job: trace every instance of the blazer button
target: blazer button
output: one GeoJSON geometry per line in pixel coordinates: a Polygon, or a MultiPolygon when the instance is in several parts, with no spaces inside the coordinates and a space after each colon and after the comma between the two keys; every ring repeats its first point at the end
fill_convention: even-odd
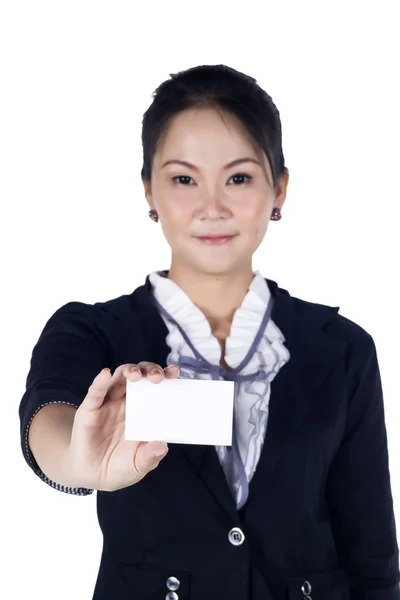
{"type": "Polygon", "coordinates": [[[244,534],[240,528],[235,527],[230,530],[230,531],[228,535],[229,540],[232,545],[237,546],[241,545],[244,542],[245,538],[244,534]]]}
{"type": "Polygon", "coordinates": [[[180,586],[180,582],[177,578],[172,576],[168,578],[166,584],[168,589],[172,591],[174,591],[178,590],[180,586]]]}
{"type": "Polygon", "coordinates": [[[306,600],[309,600],[309,597],[312,591],[312,587],[309,581],[305,581],[301,588],[301,590],[304,596],[307,597],[306,600]]]}
{"type": "Polygon", "coordinates": [[[178,594],[175,592],[168,592],[165,597],[165,600],[178,600],[179,598],[178,594]]]}

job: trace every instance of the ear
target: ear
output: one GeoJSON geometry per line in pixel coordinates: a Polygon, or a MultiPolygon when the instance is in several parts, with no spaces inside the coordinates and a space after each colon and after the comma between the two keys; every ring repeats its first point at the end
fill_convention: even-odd
{"type": "Polygon", "coordinates": [[[285,166],[284,172],[277,182],[276,201],[275,199],[274,206],[277,208],[282,208],[285,201],[287,192],[287,188],[289,181],[289,171],[285,166]]]}
{"type": "Polygon", "coordinates": [[[151,187],[151,181],[142,179],[142,181],[144,188],[145,197],[148,203],[150,209],[154,209],[152,194],[151,187]]]}

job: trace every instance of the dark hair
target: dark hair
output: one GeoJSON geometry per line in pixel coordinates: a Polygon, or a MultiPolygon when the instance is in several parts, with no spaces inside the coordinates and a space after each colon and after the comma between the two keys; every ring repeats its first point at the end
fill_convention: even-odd
{"type": "Polygon", "coordinates": [[[171,79],[164,81],[152,94],[153,102],[143,116],[142,127],[143,165],[141,175],[143,180],[150,181],[153,160],[160,137],[165,130],[171,118],[178,113],[187,109],[201,107],[211,107],[228,111],[238,118],[267,157],[272,171],[274,187],[284,172],[285,165],[282,147],[282,136],[279,112],[271,98],[257,83],[256,79],[224,65],[201,65],[170,75],[171,79]]]}

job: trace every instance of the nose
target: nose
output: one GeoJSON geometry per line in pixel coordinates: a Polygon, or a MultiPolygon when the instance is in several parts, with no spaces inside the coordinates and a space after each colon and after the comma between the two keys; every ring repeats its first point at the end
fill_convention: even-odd
{"type": "Polygon", "coordinates": [[[223,192],[217,189],[209,191],[204,191],[202,195],[201,202],[201,207],[200,211],[201,217],[211,219],[219,218],[230,215],[226,205],[223,192]]]}

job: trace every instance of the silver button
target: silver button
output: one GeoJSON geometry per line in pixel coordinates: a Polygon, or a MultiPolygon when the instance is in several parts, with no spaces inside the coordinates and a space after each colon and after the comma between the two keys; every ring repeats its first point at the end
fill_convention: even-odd
{"type": "Polygon", "coordinates": [[[310,595],[312,591],[312,587],[309,581],[305,581],[301,588],[301,590],[304,596],[308,596],[310,595]]]}
{"type": "Polygon", "coordinates": [[[168,592],[165,597],[165,600],[178,600],[179,598],[178,594],[175,592],[171,592],[173,591],[169,592],[168,592]]]}
{"type": "Polygon", "coordinates": [[[240,528],[235,527],[230,530],[230,531],[228,535],[229,540],[232,545],[238,546],[240,545],[244,542],[245,538],[244,534],[240,528]]]}
{"type": "Polygon", "coordinates": [[[168,589],[172,591],[174,591],[178,590],[180,586],[180,582],[177,578],[172,576],[168,578],[166,584],[168,589]]]}

